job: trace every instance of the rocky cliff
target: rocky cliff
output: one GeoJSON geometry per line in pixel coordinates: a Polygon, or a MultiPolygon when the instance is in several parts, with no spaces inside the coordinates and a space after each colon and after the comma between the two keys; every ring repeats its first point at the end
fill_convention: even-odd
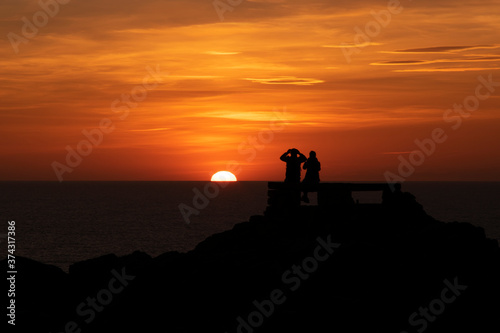
{"type": "Polygon", "coordinates": [[[18,258],[16,332],[29,332],[296,332],[500,332],[500,253],[497,241],[486,238],[483,229],[464,223],[442,223],[426,215],[419,205],[398,208],[379,206],[344,214],[321,210],[317,207],[306,207],[278,216],[254,216],[230,230],[211,236],[188,253],[169,252],[154,258],[140,251],[120,258],[112,254],[73,264],[67,274],[60,269],[24,258],[18,258]]]}

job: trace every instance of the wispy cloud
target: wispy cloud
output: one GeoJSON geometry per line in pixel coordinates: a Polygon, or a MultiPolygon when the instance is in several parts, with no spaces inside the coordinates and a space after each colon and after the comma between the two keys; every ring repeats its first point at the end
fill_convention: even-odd
{"type": "Polygon", "coordinates": [[[385,61],[372,63],[369,65],[378,65],[376,66],[385,65],[423,65],[437,63],[456,63],[479,62],[485,62],[496,61],[500,60],[500,56],[490,56],[488,57],[476,57],[448,59],[421,60],[403,60],[385,61]]]}
{"type": "Polygon", "coordinates": [[[207,51],[205,52],[204,53],[204,54],[213,55],[233,55],[240,54],[240,52],[230,52],[214,51],[207,51]]]}
{"type": "Polygon", "coordinates": [[[268,84],[273,84],[294,85],[311,85],[326,82],[320,79],[308,78],[299,78],[291,76],[281,76],[283,77],[271,78],[246,78],[244,79],[255,83],[268,84]]]}
{"type": "Polygon", "coordinates": [[[429,73],[434,72],[461,72],[491,70],[496,70],[500,56],[495,54],[467,54],[467,51],[482,49],[492,49],[500,47],[498,44],[485,44],[481,45],[455,46],[422,47],[424,48],[403,49],[394,51],[383,51],[385,53],[399,54],[402,58],[404,54],[419,54],[428,59],[401,59],[380,61],[369,63],[373,66],[397,66],[401,67],[408,66],[421,66],[425,68],[412,68],[398,69],[391,71],[396,73],[425,72],[429,73]],[[479,62],[483,63],[494,62],[490,68],[487,63],[482,67],[471,65],[479,62]],[[432,54],[448,54],[453,55],[449,58],[437,58],[440,56],[432,54]],[[428,67],[424,65],[431,65],[433,64],[443,64],[443,67],[428,67]],[[446,64],[450,64],[450,67],[446,67],[446,64]]]}
{"type": "Polygon", "coordinates": [[[166,127],[162,128],[158,128],[140,129],[133,129],[129,131],[138,132],[144,132],[161,131],[167,131],[173,129],[170,127],[166,127]]]}
{"type": "Polygon", "coordinates": [[[273,119],[276,115],[272,112],[266,111],[252,111],[244,112],[237,110],[223,110],[219,111],[206,112],[197,114],[197,117],[216,118],[220,118],[237,120],[241,120],[247,122],[268,122],[273,119]]]}
{"type": "Polygon", "coordinates": [[[461,68],[431,68],[413,69],[409,69],[395,70],[392,72],[456,72],[475,71],[487,71],[496,70],[500,69],[500,67],[480,67],[470,68],[465,67],[461,68]]]}
{"type": "Polygon", "coordinates": [[[428,47],[422,48],[404,49],[392,51],[379,51],[382,53],[450,53],[459,52],[467,50],[480,49],[490,49],[499,48],[500,45],[494,44],[489,45],[481,45],[459,46],[446,46],[428,47]]]}
{"type": "Polygon", "coordinates": [[[379,45],[383,45],[382,43],[374,42],[367,42],[358,44],[354,43],[346,43],[331,45],[322,45],[323,48],[342,48],[340,49],[347,48],[363,48],[369,46],[379,45]]]}

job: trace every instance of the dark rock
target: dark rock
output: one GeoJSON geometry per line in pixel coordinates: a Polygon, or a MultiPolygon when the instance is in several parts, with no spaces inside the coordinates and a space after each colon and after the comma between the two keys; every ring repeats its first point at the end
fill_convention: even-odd
{"type": "MultiPolygon", "coordinates": [[[[67,307],[70,300],[69,289],[69,278],[67,274],[58,267],[41,263],[24,257],[16,256],[15,262],[17,274],[15,274],[15,293],[16,315],[15,326],[18,332],[27,331],[35,326],[39,332],[46,332],[60,321],[67,317],[69,313],[67,307]]],[[[7,259],[1,261],[1,267],[7,272],[7,259]]],[[[9,284],[7,284],[6,292],[9,289],[9,284]]]]}
{"type": "MultiPolygon", "coordinates": [[[[238,327],[253,320],[254,328],[240,329],[240,332],[312,332],[319,331],[346,332],[414,332],[425,327],[425,332],[500,332],[499,314],[500,310],[500,253],[497,242],[486,238],[482,229],[465,223],[443,223],[430,218],[419,206],[412,203],[413,210],[394,212],[389,209],[377,208],[351,215],[336,216],[313,207],[301,208],[286,218],[255,216],[248,222],[238,224],[232,229],[209,237],[188,253],[170,252],[154,258],[139,252],[120,258],[110,255],[72,265],[69,276],[44,265],[30,263],[32,277],[26,290],[41,299],[47,295],[45,284],[52,280],[50,295],[56,295],[58,309],[72,309],[65,319],[76,321],[83,332],[134,332],[159,330],[177,332],[238,332],[238,327]],[[112,271],[122,272],[123,268],[132,280],[93,318],[75,315],[74,308],[88,297],[95,297],[116,275],[112,271]],[[435,307],[428,320],[420,313],[421,307],[435,307]],[[464,289],[443,292],[452,284],[464,289]],[[270,306],[273,297],[282,301],[270,306]],[[413,324],[408,319],[416,312],[413,324]],[[341,244],[328,247],[327,243],[341,244]],[[73,295],[69,301],[65,294],[73,295]],[[68,288],[68,277],[72,283],[68,288]]],[[[61,331],[65,323],[59,319],[56,324],[45,311],[41,316],[39,302],[25,309],[24,318],[37,318],[39,325],[36,332],[61,331]]]]}

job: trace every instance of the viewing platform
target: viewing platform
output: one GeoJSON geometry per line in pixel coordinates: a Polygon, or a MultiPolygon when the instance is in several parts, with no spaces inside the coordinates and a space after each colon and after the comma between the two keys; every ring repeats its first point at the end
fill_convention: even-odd
{"type": "MultiPolygon", "coordinates": [[[[379,206],[396,196],[402,195],[400,184],[396,183],[322,183],[314,184],[296,183],[274,182],[268,182],[268,205],[266,211],[266,215],[272,215],[292,212],[302,205],[301,197],[303,192],[313,193],[317,193],[317,207],[324,210],[341,211],[347,211],[368,206],[379,206]],[[356,200],[352,195],[356,192],[381,192],[376,203],[371,202],[367,203],[356,200]]],[[[372,194],[377,197],[377,193],[372,194]]]]}

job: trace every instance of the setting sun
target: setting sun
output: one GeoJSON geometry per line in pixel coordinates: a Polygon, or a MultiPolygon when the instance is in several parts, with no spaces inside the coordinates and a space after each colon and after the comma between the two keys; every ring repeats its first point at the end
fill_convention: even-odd
{"type": "Polygon", "coordinates": [[[235,175],[228,171],[219,171],[212,176],[211,181],[237,181],[237,179],[235,175]]]}

